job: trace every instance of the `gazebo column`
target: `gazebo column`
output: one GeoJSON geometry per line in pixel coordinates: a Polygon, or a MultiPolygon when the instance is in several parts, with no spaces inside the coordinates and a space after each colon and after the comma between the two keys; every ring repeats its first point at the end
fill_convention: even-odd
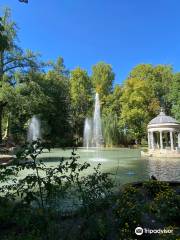
{"type": "Polygon", "coordinates": [[[173,133],[174,132],[170,131],[170,140],[171,146],[171,150],[174,150],[173,137],[173,133]]]}
{"type": "Polygon", "coordinates": [[[162,151],[163,147],[163,142],[162,135],[162,131],[160,131],[160,148],[162,151]]]}
{"type": "Polygon", "coordinates": [[[151,149],[151,145],[150,132],[148,132],[148,149],[151,149]]]}
{"type": "Polygon", "coordinates": [[[153,150],[155,149],[154,142],[154,135],[152,130],[151,135],[151,146],[153,150]]]}
{"type": "Polygon", "coordinates": [[[180,148],[180,133],[178,133],[178,148],[180,148]]]}

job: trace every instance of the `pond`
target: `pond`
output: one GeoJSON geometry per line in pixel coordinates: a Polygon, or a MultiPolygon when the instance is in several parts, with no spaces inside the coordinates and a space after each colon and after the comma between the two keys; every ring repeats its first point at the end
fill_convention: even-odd
{"type": "MultiPolygon", "coordinates": [[[[92,173],[94,167],[99,163],[101,164],[101,168],[102,172],[108,172],[112,174],[112,176],[116,183],[123,184],[136,181],[147,180],[153,175],[159,180],[170,181],[180,181],[180,158],[142,158],[140,149],[114,148],[101,148],[103,149],[89,148],[91,149],[78,148],[76,152],[79,157],[80,157],[78,161],[82,163],[86,162],[90,163],[91,167],[87,170],[86,170],[84,174],[88,174],[92,173]]],[[[41,156],[44,160],[47,166],[54,166],[58,164],[58,159],[61,157],[70,158],[72,150],[68,149],[64,150],[56,148],[57,149],[52,149],[50,153],[46,152],[42,153],[41,156]]]]}

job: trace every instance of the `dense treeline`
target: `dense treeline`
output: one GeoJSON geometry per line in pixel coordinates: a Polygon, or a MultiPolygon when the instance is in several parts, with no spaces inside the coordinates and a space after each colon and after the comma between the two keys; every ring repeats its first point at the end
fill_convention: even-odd
{"type": "Polygon", "coordinates": [[[26,139],[28,123],[29,119],[35,114],[41,119],[42,133],[44,140],[51,141],[54,145],[63,146],[70,146],[74,137],[79,138],[79,144],[82,144],[84,118],[92,115],[94,100],[94,95],[96,91],[100,93],[102,115],[103,133],[106,146],[119,145],[127,145],[146,141],[146,128],[147,124],[158,112],[160,107],[164,107],[167,114],[170,114],[180,121],[180,73],[174,73],[172,66],[166,65],[161,65],[141,64],[132,69],[127,78],[122,85],[114,85],[115,75],[111,66],[103,62],[98,63],[92,67],[92,76],[88,75],[87,71],[78,67],[71,71],[66,68],[62,57],[59,57],[56,62],[41,62],[39,55],[29,50],[25,51],[20,48],[17,41],[17,26],[11,19],[11,13],[9,9],[5,9],[0,22],[0,143],[4,140],[12,141],[16,143],[24,142],[26,139]]]}

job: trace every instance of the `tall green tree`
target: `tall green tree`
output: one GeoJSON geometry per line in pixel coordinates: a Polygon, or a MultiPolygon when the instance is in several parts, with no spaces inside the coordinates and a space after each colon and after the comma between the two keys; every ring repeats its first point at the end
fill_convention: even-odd
{"type": "Polygon", "coordinates": [[[154,77],[152,82],[152,86],[155,92],[155,95],[159,101],[161,106],[162,107],[163,107],[168,115],[169,113],[170,115],[171,111],[172,104],[168,97],[173,83],[173,75],[174,75],[172,66],[170,65],[156,65],[158,66],[154,66],[153,73],[154,71],[154,77]]]}
{"type": "Polygon", "coordinates": [[[158,100],[160,104],[161,107],[165,108],[166,112],[170,114],[171,104],[168,98],[173,79],[173,71],[172,66],[168,65],[158,65],[154,66],[150,64],[139,64],[141,65],[137,65],[135,68],[134,67],[130,73],[129,78],[137,78],[146,81],[149,87],[153,91],[155,96],[158,100]]]}
{"type": "Polygon", "coordinates": [[[70,87],[71,107],[71,113],[72,125],[75,133],[77,137],[83,136],[82,135],[84,120],[88,115],[92,113],[92,85],[91,80],[88,75],[86,71],[79,67],[71,71],[70,80],[70,87]]]}
{"type": "Polygon", "coordinates": [[[28,121],[33,115],[38,115],[40,118],[45,106],[49,104],[49,99],[41,85],[38,83],[44,80],[44,75],[39,72],[30,72],[25,74],[19,73],[15,73],[16,84],[13,94],[8,98],[12,100],[8,104],[8,111],[6,111],[9,119],[9,122],[7,131],[9,135],[13,135],[13,139],[17,142],[26,140],[27,135],[28,121]]]}
{"type": "Polygon", "coordinates": [[[92,67],[92,81],[95,91],[99,93],[101,97],[101,98],[105,96],[106,96],[112,92],[113,88],[113,83],[115,76],[115,75],[112,69],[111,65],[107,64],[103,62],[100,62],[98,63],[92,67]]]}
{"type": "Polygon", "coordinates": [[[102,106],[102,115],[103,131],[104,141],[106,146],[111,146],[120,144],[121,140],[122,140],[121,133],[119,126],[119,121],[121,114],[121,105],[122,88],[118,85],[117,84],[114,88],[113,92],[105,97],[102,106]]]}
{"type": "Polygon", "coordinates": [[[126,80],[126,81],[124,85],[122,96],[121,101],[122,99],[122,105],[121,122],[122,128],[123,126],[129,136],[130,134],[132,138],[132,139],[140,141],[146,134],[146,128],[147,124],[156,113],[159,108],[159,104],[160,105],[158,100],[155,96],[153,91],[149,86],[148,82],[144,79],[131,77],[126,80]]]}
{"type": "Polygon", "coordinates": [[[155,116],[156,116],[160,108],[160,107],[164,107],[169,114],[171,106],[171,103],[168,99],[170,88],[172,82],[173,74],[171,66],[164,65],[160,65],[154,66],[150,64],[142,64],[135,67],[130,73],[128,78],[125,82],[123,90],[122,99],[122,110],[121,121],[124,126],[133,139],[139,141],[146,136],[146,127],[149,121],[155,116]]]}
{"type": "Polygon", "coordinates": [[[62,58],[58,58],[56,62],[52,64],[53,68],[45,74],[44,73],[43,78],[39,79],[38,83],[42,89],[43,93],[48,100],[46,104],[39,110],[39,114],[41,115],[42,123],[44,131],[44,138],[49,140],[50,139],[52,143],[63,146],[68,145],[68,141],[71,139],[72,133],[70,125],[70,109],[69,76],[69,72],[65,67],[62,58]]]}
{"type": "Polygon", "coordinates": [[[174,73],[173,81],[170,89],[169,96],[169,100],[171,101],[172,107],[171,111],[175,118],[180,121],[180,74],[179,72],[175,74],[174,73]]]}
{"type": "Polygon", "coordinates": [[[0,51],[2,51],[6,49],[8,49],[8,39],[6,35],[5,34],[5,29],[2,22],[2,18],[0,16],[0,51]]]}
{"type": "Polygon", "coordinates": [[[11,19],[11,13],[10,9],[6,8],[3,13],[3,15],[1,19],[1,30],[3,26],[3,36],[6,36],[6,40],[8,44],[3,47],[0,48],[0,97],[1,95],[0,102],[0,142],[2,142],[2,123],[4,108],[8,106],[8,104],[11,100],[12,99],[7,99],[7,91],[8,86],[13,86],[14,84],[14,75],[17,70],[21,72],[25,72],[29,70],[30,68],[35,70],[38,66],[37,61],[37,55],[28,50],[28,51],[24,52],[17,44],[17,27],[15,23],[11,19]]]}

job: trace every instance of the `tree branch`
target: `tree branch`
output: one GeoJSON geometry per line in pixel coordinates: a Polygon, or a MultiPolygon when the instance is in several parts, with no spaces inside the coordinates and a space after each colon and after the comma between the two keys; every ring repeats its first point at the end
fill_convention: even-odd
{"type": "Polygon", "coordinates": [[[16,61],[25,61],[23,60],[30,61],[32,59],[34,59],[32,58],[36,56],[35,55],[28,58],[28,57],[19,58],[15,58],[8,61],[3,64],[5,66],[9,64],[10,63],[12,63],[16,61]]]}
{"type": "Polygon", "coordinates": [[[5,73],[11,70],[18,68],[23,68],[31,66],[28,64],[21,64],[23,65],[18,64],[20,65],[15,65],[11,67],[7,68],[2,72],[5,73]]]}

